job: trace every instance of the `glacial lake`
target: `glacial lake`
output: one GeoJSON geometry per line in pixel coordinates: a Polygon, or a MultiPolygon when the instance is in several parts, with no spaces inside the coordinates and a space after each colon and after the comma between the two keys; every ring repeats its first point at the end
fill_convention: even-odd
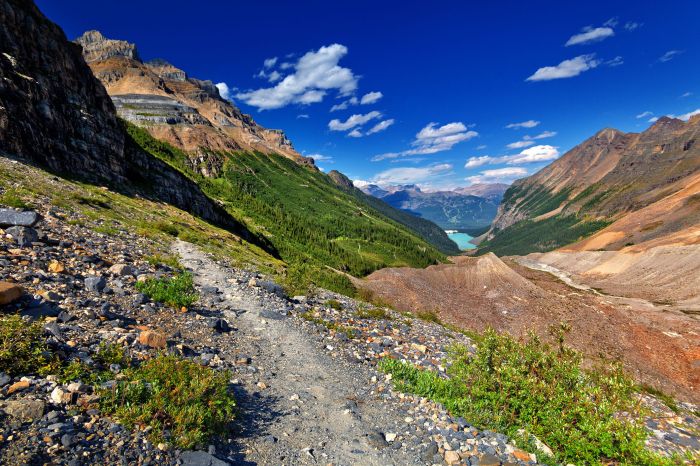
{"type": "Polygon", "coordinates": [[[453,233],[447,233],[448,237],[457,244],[460,250],[464,250],[475,249],[477,246],[469,242],[473,237],[465,233],[461,233],[457,232],[453,233]]]}

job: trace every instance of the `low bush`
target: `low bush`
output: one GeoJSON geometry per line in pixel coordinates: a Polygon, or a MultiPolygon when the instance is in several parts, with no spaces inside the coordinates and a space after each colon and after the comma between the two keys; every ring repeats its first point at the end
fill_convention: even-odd
{"type": "Polygon", "coordinates": [[[390,320],[391,318],[390,314],[383,308],[378,307],[360,306],[356,312],[356,316],[361,319],[375,319],[379,320],[382,319],[386,320],[390,320]]]}
{"type": "Polygon", "coordinates": [[[0,318],[0,372],[4,372],[12,376],[23,374],[51,374],[60,367],[60,362],[50,352],[43,335],[43,324],[37,321],[28,324],[18,315],[7,315],[0,318]]]}
{"type": "Polygon", "coordinates": [[[170,442],[180,448],[189,449],[205,444],[211,436],[223,431],[228,423],[234,419],[236,402],[228,387],[229,374],[225,372],[218,372],[208,367],[201,366],[191,361],[173,356],[160,355],[146,362],[136,369],[128,369],[123,372],[124,377],[113,388],[100,390],[100,405],[103,412],[112,415],[128,428],[136,426],[151,428],[150,439],[154,442],[170,442]]]}
{"type": "Polygon", "coordinates": [[[137,289],[154,300],[176,308],[189,306],[196,302],[199,297],[194,287],[193,283],[192,274],[185,272],[181,272],[170,278],[152,278],[136,284],[137,289]]]}
{"type": "Polygon", "coordinates": [[[605,464],[609,462],[640,465],[671,464],[645,449],[645,433],[638,399],[635,395],[635,385],[618,364],[602,363],[593,370],[581,369],[582,355],[564,344],[561,335],[558,348],[552,348],[532,333],[525,343],[487,329],[481,337],[475,355],[462,345],[452,349],[447,378],[433,371],[422,370],[411,364],[390,359],[380,361],[380,369],[392,375],[398,389],[418,394],[444,404],[453,414],[464,417],[479,427],[503,432],[527,446],[527,441],[518,433],[520,429],[540,439],[554,451],[555,458],[540,460],[579,464],[605,464]]]}

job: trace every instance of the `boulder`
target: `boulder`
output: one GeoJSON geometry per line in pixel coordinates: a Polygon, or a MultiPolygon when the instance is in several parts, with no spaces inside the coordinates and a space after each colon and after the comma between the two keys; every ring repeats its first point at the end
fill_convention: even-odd
{"type": "Polygon", "coordinates": [[[127,264],[123,263],[120,263],[112,265],[108,270],[109,273],[115,276],[131,276],[135,275],[136,270],[131,266],[127,264]]]}
{"type": "Polygon", "coordinates": [[[181,454],[180,458],[183,466],[228,466],[230,463],[219,459],[207,452],[201,451],[186,451],[181,454]]]}
{"type": "Polygon", "coordinates": [[[28,227],[20,226],[12,226],[4,231],[12,236],[20,247],[30,247],[32,243],[38,241],[39,237],[37,231],[32,228],[28,227]]]}
{"type": "Polygon", "coordinates": [[[18,285],[13,283],[5,282],[0,282],[0,305],[6,305],[11,303],[17,300],[21,297],[23,293],[23,289],[18,285]]]}
{"type": "Polygon", "coordinates": [[[88,276],[84,282],[86,291],[97,292],[101,292],[106,286],[106,281],[104,277],[98,276],[88,276]]]}
{"type": "Polygon", "coordinates": [[[19,400],[14,400],[8,401],[4,408],[5,412],[12,417],[22,421],[34,421],[40,419],[44,415],[45,409],[45,404],[42,400],[26,399],[19,400]]]}
{"type": "Polygon", "coordinates": [[[7,208],[0,208],[0,227],[9,227],[14,226],[31,227],[35,225],[41,218],[39,214],[33,211],[24,211],[7,208]]]}
{"type": "Polygon", "coordinates": [[[160,349],[164,349],[167,345],[167,340],[165,336],[161,333],[155,331],[149,330],[145,330],[140,333],[138,340],[140,344],[153,348],[160,349]]]}

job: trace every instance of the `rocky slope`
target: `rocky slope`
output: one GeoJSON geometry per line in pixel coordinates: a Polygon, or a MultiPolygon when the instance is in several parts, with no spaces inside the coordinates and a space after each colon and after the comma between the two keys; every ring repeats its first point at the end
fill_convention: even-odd
{"type": "Polygon", "coordinates": [[[389,205],[435,223],[444,229],[471,229],[489,226],[495,216],[505,185],[482,185],[473,187],[461,188],[451,191],[435,191],[425,192],[415,185],[384,187],[370,184],[361,188],[365,193],[381,199],[389,205]]]}
{"type": "MultiPolygon", "coordinates": [[[[646,240],[681,232],[690,226],[697,225],[700,215],[700,207],[692,199],[682,195],[694,182],[700,172],[700,147],[697,143],[700,131],[700,120],[697,116],[687,121],[662,117],[643,133],[625,133],[612,129],[604,129],[534,175],[515,182],[506,193],[487,239],[497,241],[490,250],[499,251],[499,242],[515,241],[533,227],[519,228],[518,224],[524,221],[554,223],[568,219],[578,219],[567,224],[567,229],[593,219],[606,220],[590,228],[583,228],[588,235],[614,221],[672,197],[690,199],[684,205],[665,213],[663,221],[651,215],[634,217],[640,222],[635,231],[630,226],[614,241],[604,246],[618,249],[638,239],[646,240]],[[639,236],[640,230],[647,233],[639,236]]],[[[576,235],[570,235],[560,241],[555,238],[542,238],[539,244],[530,245],[530,251],[549,250],[577,240],[576,235]]]]}
{"type": "Polygon", "coordinates": [[[313,166],[313,160],[299,155],[282,131],[263,128],[248,115],[244,114],[230,102],[222,98],[213,82],[191,78],[182,70],[161,59],[144,62],[140,58],[135,45],[124,41],[105,38],[99,31],[87,31],[75,41],[83,47],[83,55],[96,76],[103,84],[112,98],[120,116],[133,123],[145,127],[155,137],[191,153],[195,163],[200,164],[205,175],[219,174],[223,161],[218,157],[211,156],[211,152],[244,150],[278,153],[306,165],[313,166]]]}

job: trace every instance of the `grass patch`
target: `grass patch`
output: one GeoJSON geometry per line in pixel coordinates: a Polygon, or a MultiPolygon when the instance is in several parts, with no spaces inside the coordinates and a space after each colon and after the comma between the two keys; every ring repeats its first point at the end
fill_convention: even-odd
{"type": "Polygon", "coordinates": [[[156,253],[145,257],[145,260],[150,264],[154,266],[166,266],[176,270],[180,270],[184,269],[184,268],[179,261],[178,257],[173,255],[156,253]]]}
{"type": "Polygon", "coordinates": [[[19,209],[30,209],[34,207],[29,203],[24,200],[20,193],[22,191],[15,189],[9,188],[0,194],[0,205],[2,205],[19,209]]]}
{"type": "Polygon", "coordinates": [[[355,314],[357,318],[364,319],[389,320],[393,319],[388,312],[384,308],[364,306],[360,306],[355,314]]]}
{"type": "Polygon", "coordinates": [[[341,310],[343,309],[342,302],[341,304],[338,300],[332,299],[330,299],[325,302],[325,305],[335,310],[341,310]]]}
{"type": "Polygon", "coordinates": [[[114,388],[100,391],[100,404],[102,411],[115,417],[128,428],[139,427],[151,427],[150,437],[152,442],[171,442],[180,448],[189,449],[205,444],[211,436],[223,431],[228,423],[234,419],[236,403],[228,388],[229,374],[201,366],[191,361],[173,356],[160,355],[155,358],[147,361],[138,368],[124,371],[124,379],[120,380],[114,388]]]}
{"type": "Polygon", "coordinates": [[[12,376],[23,374],[39,374],[44,375],[54,373],[60,366],[60,361],[51,354],[43,336],[43,323],[36,321],[28,324],[18,315],[7,315],[0,318],[0,372],[4,372],[12,376]]]}
{"type": "Polygon", "coordinates": [[[185,272],[181,272],[172,277],[159,279],[151,278],[143,282],[136,283],[136,288],[147,296],[156,301],[164,303],[174,308],[187,307],[193,304],[199,297],[194,287],[193,283],[192,274],[185,272]]]}
{"type": "Polygon", "coordinates": [[[442,321],[441,321],[436,312],[432,311],[421,311],[416,314],[418,318],[426,322],[435,323],[441,325],[443,325],[442,321]]]}
{"type": "Polygon", "coordinates": [[[596,464],[619,463],[641,465],[664,465],[672,462],[646,450],[644,444],[646,434],[641,418],[641,408],[635,396],[636,386],[617,364],[605,363],[592,370],[581,369],[582,355],[565,345],[561,333],[558,347],[552,348],[532,333],[525,343],[488,329],[483,335],[474,356],[465,347],[457,345],[452,349],[446,378],[433,371],[422,370],[411,364],[390,359],[380,361],[380,369],[392,375],[398,389],[427,397],[443,404],[455,415],[462,416],[481,428],[504,432],[517,440],[519,428],[536,436],[549,446],[556,454],[552,460],[559,463],[596,464]],[[623,418],[619,413],[630,413],[632,418],[623,418]]]}

